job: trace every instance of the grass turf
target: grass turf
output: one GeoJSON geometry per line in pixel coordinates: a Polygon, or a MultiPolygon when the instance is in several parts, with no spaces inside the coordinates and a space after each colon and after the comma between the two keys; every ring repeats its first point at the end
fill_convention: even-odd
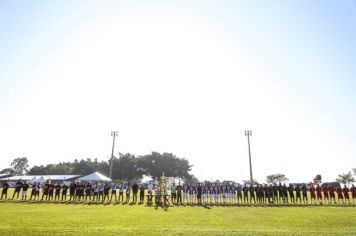
{"type": "Polygon", "coordinates": [[[1,201],[0,206],[0,235],[64,235],[68,234],[83,235],[122,235],[129,234],[152,235],[168,234],[177,235],[274,235],[356,235],[356,207],[311,206],[270,207],[253,206],[249,207],[225,206],[202,207],[196,206],[174,206],[167,209],[151,207],[146,205],[93,205],[71,204],[14,202],[1,201]]]}

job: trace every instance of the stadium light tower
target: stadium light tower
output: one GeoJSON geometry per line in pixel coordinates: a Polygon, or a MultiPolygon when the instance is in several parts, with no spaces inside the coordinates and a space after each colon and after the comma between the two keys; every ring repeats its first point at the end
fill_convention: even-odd
{"type": "Polygon", "coordinates": [[[251,156],[250,143],[250,136],[252,136],[252,131],[250,130],[246,130],[245,132],[245,136],[247,136],[248,142],[249,159],[250,175],[250,183],[252,186],[253,182],[252,166],[251,156]]]}
{"type": "Polygon", "coordinates": [[[112,150],[110,162],[110,178],[112,179],[113,164],[114,158],[114,151],[115,141],[115,137],[119,136],[118,135],[118,131],[111,131],[111,135],[113,138],[112,150]]]}

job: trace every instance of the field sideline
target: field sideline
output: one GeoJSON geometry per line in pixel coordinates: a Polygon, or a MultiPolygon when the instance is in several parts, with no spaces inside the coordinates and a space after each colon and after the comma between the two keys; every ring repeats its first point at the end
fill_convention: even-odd
{"type": "Polygon", "coordinates": [[[1,235],[63,235],[67,234],[84,235],[121,235],[126,234],[159,235],[163,234],[174,235],[224,235],[229,234],[242,235],[356,235],[356,207],[312,206],[269,207],[255,206],[248,207],[226,206],[203,207],[199,206],[174,206],[167,209],[144,205],[94,205],[70,204],[16,202],[0,201],[0,210],[1,214],[0,227],[1,235]]]}

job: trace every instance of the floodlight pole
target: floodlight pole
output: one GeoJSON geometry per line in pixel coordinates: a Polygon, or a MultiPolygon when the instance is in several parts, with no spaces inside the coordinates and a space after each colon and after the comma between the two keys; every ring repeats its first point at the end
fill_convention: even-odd
{"type": "Polygon", "coordinates": [[[112,179],[113,166],[114,158],[114,151],[115,141],[115,137],[118,136],[118,131],[111,131],[111,135],[113,138],[112,150],[110,162],[110,179],[112,179]]]}
{"type": "Polygon", "coordinates": [[[250,184],[253,185],[253,181],[252,166],[251,156],[250,141],[250,136],[252,136],[252,132],[251,130],[247,130],[246,132],[245,130],[245,136],[247,136],[248,142],[249,159],[250,175],[250,184]]]}

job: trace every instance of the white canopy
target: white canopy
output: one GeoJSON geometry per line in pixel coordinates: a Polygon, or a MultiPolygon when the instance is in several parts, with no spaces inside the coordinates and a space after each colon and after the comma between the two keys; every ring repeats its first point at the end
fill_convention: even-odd
{"type": "Polygon", "coordinates": [[[46,180],[42,175],[40,178],[35,181],[38,183],[45,183],[46,181],[46,180]]]}
{"type": "MultiPolygon", "coordinates": [[[[36,178],[37,180],[36,176],[33,176],[29,181],[29,183],[33,183],[36,182],[36,178]]],[[[43,177],[43,176],[42,175],[42,177],[43,177]]]]}
{"type": "Polygon", "coordinates": [[[103,181],[107,182],[112,180],[111,179],[98,172],[95,172],[86,176],[84,176],[78,179],[80,181],[85,181],[92,182],[99,181],[103,181]]]}

